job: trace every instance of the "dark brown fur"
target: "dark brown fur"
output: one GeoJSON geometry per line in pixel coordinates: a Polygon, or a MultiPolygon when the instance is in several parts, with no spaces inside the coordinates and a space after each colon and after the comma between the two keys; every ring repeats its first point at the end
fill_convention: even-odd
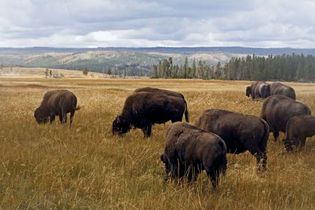
{"type": "Polygon", "coordinates": [[[167,132],[166,139],[166,144],[164,152],[161,156],[161,161],[165,164],[166,178],[167,180],[169,176],[173,178],[177,177],[180,178],[187,176],[189,182],[197,179],[199,173],[203,170],[205,170],[212,183],[214,188],[217,186],[220,173],[225,174],[227,162],[226,155],[226,146],[223,140],[218,136],[212,133],[207,132],[186,123],[178,122],[171,125],[167,132]]]}
{"type": "Polygon", "coordinates": [[[155,92],[137,92],[127,97],[122,113],[113,121],[112,128],[112,133],[120,135],[126,133],[133,127],[142,129],[145,137],[149,137],[151,135],[152,125],[164,123],[170,120],[173,122],[182,121],[182,118],[185,111],[187,111],[187,105],[184,99],[180,97],[177,97],[155,92]]]}
{"type": "Polygon", "coordinates": [[[79,109],[79,107],[77,107],[77,99],[75,95],[71,92],[67,90],[51,90],[53,91],[48,91],[44,96],[42,101],[39,107],[35,110],[34,115],[35,118],[38,123],[47,123],[49,120],[51,124],[55,120],[55,116],[59,116],[60,122],[62,123],[66,123],[67,119],[67,113],[70,113],[70,127],[72,123],[75,111],[79,109]]]}
{"type": "Polygon", "coordinates": [[[288,151],[292,151],[292,146],[294,146],[300,149],[304,147],[305,143],[307,137],[312,137],[315,133],[315,117],[310,115],[301,115],[299,116],[295,116],[289,119],[286,126],[286,135],[284,143],[287,150],[288,151]]]}
{"type": "Polygon", "coordinates": [[[134,91],[135,93],[140,92],[149,92],[161,94],[165,94],[169,96],[179,97],[183,99],[186,105],[185,116],[186,123],[187,122],[189,122],[189,115],[188,110],[187,103],[184,97],[184,95],[178,92],[168,90],[164,89],[155,88],[149,87],[145,87],[143,88],[139,88],[134,91]]]}
{"type": "Polygon", "coordinates": [[[302,115],[310,115],[311,111],[308,106],[300,102],[298,102],[293,99],[286,96],[280,95],[274,95],[269,97],[264,101],[261,114],[261,118],[263,118],[268,123],[270,127],[270,131],[273,132],[273,137],[274,135],[275,140],[277,140],[279,136],[279,132],[286,132],[286,126],[289,119],[295,116],[302,115]]]}
{"type": "Polygon", "coordinates": [[[237,154],[248,151],[255,156],[257,160],[258,170],[265,170],[266,166],[267,158],[266,152],[267,146],[267,142],[269,134],[269,128],[267,123],[263,120],[255,116],[247,115],[242,114],[224,110],[216,109],[210,109],[205,111],[204,111],[197,121],[195,125],[200,128],[207,131],[212,132],[218,135],[225,141],[227,148],[227,152],[237,154]]]}
{"type": "Polygon", "coordinates": [[[270,85],[270,95],[282,95],[286,96],[295,100],[296,99],[296,95],[295,90],[291,87],[283,84],[279,82],[275,82],[270,85]]]}
{"type": "Polygon", "coordinates": [[[264,98],[268,97],[270,94],[270,85],[265,82],[261,81],[257,81],[255,82],[254,82],[249,86],[246,87],[246,96],[249,97],[251,96],[253,100],[255,99],[264,98]]]}

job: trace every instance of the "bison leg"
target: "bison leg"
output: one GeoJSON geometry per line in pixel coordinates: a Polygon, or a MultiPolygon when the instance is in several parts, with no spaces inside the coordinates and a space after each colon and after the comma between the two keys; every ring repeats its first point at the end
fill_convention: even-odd
{"type": "Polygon", "coordinates": [[[196,181],[199,173],[198,167],[196,167],[192,165],[191,164],[188,168],[186,175],[187,175],[188,181],[189,183],[192,182],[196,181]]]}
{"type": "Polygon", "coordinates": [[[301,137],[299,140],[299,149],[301,149],[305,146],[306,138],[307,137],[301,137]]]}
{"type": "Polygon", "coordinates": [[[207,174],[211,181],[213,187],[215,190],[217,186],[219,181],[219,172],[217,170],[213,170],[213,169],[209,171],[207,171],[207,174]]]}
{"type": "Polygon", "coordinates": [[[61,109],[59,116],[59,119],[62,124],[65,123],[66,123],[67,119],[67,116],[65,112],[63,112],[65,111],[61,109]]]}
{"type": "Polygon", "coordinates": [[[265,171],[266,169],[267,157],[266,152],[264,152],[260,150],[256,151],[258,152],[254,151],[251,151],[251,154],[255,156],[257,161],[257,170],[260,171],[265,171]]]}
{"type": "Polygon", "coordinates": [[[152,129],[152,125],[150,124],[146,126],[142,129],[142,130],[144,134],[144,137],[147,138],[151,136],[152,129]]]}
{"type": "Polygon", "coordinates": [[[75,111],[71,111],[73,112],[70,112],[70,126],[71,128],[71,124],[72,124],[75,111]]]}
{"type": "Polygon", "coordinates": [[[277,141],[279,136],[279,131],[277,130],[275,130],[273,131],[274,141],[277,141]]]}
{"type": "Polygon", "coordinates": [[[59,115],[59,120],[62,124],[63,119],[62,114],[61,112],[59,115]]]}
{"type": "Polygon", "coordinates": [[[50,123],[52,123],[55,119],[55,115],[53,114],[51,114],[50,117],[50,123]]]}
{"type": "Polygon", "coordinates": [[[292,140],[285,139],[284,141],[284,145],[287,151],[288,152],[294,151],[293,150],[292,146],[293,144],[292,140]]]}

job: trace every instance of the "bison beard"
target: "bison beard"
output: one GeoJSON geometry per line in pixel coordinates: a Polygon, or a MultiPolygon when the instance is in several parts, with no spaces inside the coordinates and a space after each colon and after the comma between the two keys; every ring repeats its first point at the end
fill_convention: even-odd
{"type": "Polygon", "coordinates": [[[212,183],[212,184],[215,189],[218,183],[220,173],[225,174],[227,161],[226,156],[226,147],[224,141],[218,136],[212,133],[209,133],[186,123],[176,122],[170,126],[167,132],[166,139],[166,144],[164,152],[161,156],[161,160],[164,164],[165,168],[165,181],[169,177],[174,178],[178,177],[179,178],[187,177],[189,182],[195,181],[202,170],[205,170],[212,183]]]}

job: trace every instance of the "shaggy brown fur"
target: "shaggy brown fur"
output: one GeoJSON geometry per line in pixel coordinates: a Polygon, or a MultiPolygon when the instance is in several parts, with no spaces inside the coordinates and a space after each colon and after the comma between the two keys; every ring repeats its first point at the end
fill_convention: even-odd
{"type": "Polygon", "coordinates": [[[257,81],[255,82],[254,82],[249,86],[246,87],[246,96],[249,97],[251,96],[253,100],[255,99],[264,98],[268,97],[270,94],[270,85],[265,82],[261,81],[257,81]]]}
{"type": "Polygon", "coordinates": [[[268,136],[269,136],[269,128],[267,123],[263,120],[255,116],[247,115],[242,114],[224,110],[214,109],[210,109],[205,111],[204,111],[197,121],[195,125],[200,128],[207,131],[212,132],[218,135],[225,141],[227,148],[228,153],[238,154],[243,152],[248,151],[255,156],[257,160],[258,170],[265,170],[266,168],[267,157],[266,153],[268,136]]]}
{"type": "Polygon", "coordinates": [[[139,88],[134,91],[135,93],[140,92],[150,92],[154,93],[165,94],[169,96],[179,97],[183,99],[186,105],[185,116],[186,123],[187,122],[189,122],[189,115],[188,110],[187,103],[184,97],[184,95],[178,92],[162,89],[149,87],[145,87],[143,88],[139,88]]]}
{"type": "Polygon", "coordinates": [[[182,121],[182,118],[185,111],[187,111],[187,105],[184,99],[180,97],[172,96],[157,92],[137,92],[127,97],[122,113],[114,119],[112,126],[112,130],[113,134],[121,135],[128,132],[132,127],[142,129],[145,137],[149,137],[151,135],[152,125],[164,123],[170,120],[173,122],[182,121]]]}
{"type": "Polygon", "coordinates": [[[295,90],[291,87],[283,84],[279,82],[275,82],[270,85],[270,95],[282,95],[286,96],[295,100],[296,99],[296,95],[295,90]]]}
{"type": "Polygon", "coordinates": [[[287,150],[287,151],[291,151],[293,150],[292,146],[298,147],[300,149],[304,147],[305,143],[307,137],[312,137],[315,133],[315,117],[310,115],[299,115],[301,116],[296,116],[289,119],[286,126],[286,135],[284,143],[287,150]]]}

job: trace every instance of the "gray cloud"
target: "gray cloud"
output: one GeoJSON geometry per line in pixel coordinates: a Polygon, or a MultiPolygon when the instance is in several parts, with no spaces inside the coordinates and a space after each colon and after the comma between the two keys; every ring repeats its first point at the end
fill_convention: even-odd
{"type": "Polygon", "coordinates": [[[315,2],[310,0],[244,0],[240,1],[228,0],[195,1],[190,0],[71,0],[5,0],[0,2],[0,47],[47,46],[63,47],[130,46],[136,47],[149,46],[239,46],[266,47],[315,47],[315,28],[315,17],[312,13],[315,9],[315,2]]]}

